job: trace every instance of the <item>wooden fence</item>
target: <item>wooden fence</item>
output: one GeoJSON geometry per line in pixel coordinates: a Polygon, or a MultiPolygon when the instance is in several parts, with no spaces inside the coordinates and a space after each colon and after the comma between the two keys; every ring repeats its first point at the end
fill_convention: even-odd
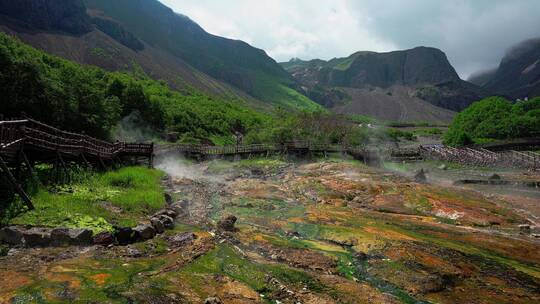
{"type": "Polygon", "coordinates": [[[484,148],[469,148],[471,147],[457,148],[449,147],[441,145],[435,145],[431,146],[419,147],[419,152],[425,159],[435,159],[458,163],[465,165],[485,167],[518,168],[532,170],[536,170],[540,169],[540,154],[529,151],[517,151],[513,150],[501,151],[491,151],[484,148]]]}
{"type": "Polygon", "coordinates": [[[25,166],[33,176],[33,165],[37,162],[53,162],[58,172],[60,166],[67,172],[65,160],[83,162],[88,165],[96,165],[106,169],[106,162],[115,163],[125,157],[140,157],[147,158],[150,166],[152,164],[154,149],[154,145],[143,143],[109,142],[97,139],[84,134],[75,133],[64,131],[31,119],[0,121],[0,169],[15,190],[32,210],[32,204],[17,180],[18,174],[13,174],[10,170],[14,168],[16,172],[20,172],[21,166],[25,166]]]}

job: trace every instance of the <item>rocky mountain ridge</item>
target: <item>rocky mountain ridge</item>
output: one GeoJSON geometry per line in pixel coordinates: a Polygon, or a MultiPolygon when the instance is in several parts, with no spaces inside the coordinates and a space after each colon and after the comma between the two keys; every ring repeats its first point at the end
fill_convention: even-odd
{"type": "Polygon", "coordinates": [[[490,70],[478,73],[472,76],[469,80],[485,89],[512,99],[518,99],[531,98],[540,95],[540,38],[535,38],[524,41],[510,48],[502,59],[499,66],[495,69],[490,70]]]}
{"type": "MultiPolygon", "coordinates": [[[[364,114],[366,108],[380,108],[374,112],[385,113],[387,108],[392,107],[399,103],[404,106],[402,112],[378,117],[386,119],[404,119],[408,115],[403,115],[409,105],[430,104],[436,107],[426,108],[426,112],[435,113],[434,109],[439,108],[441,113],[434,116],[446,121],[451,116],[447,111],[459,111],[475,101],[479,100],[488,95],[485,91],[473,84],[461,80],[444,53],[440,50],[428,47],[418,47],[413,49],[383,53],[369,52],[357,52],[345,58],[335,58],[329,61],[319,60],[303,61],[298,58],[282,64],[303,87],[307,96],[316,101],[328,107],[336,109],[345,109],[360,114],[364,114]],[[381,99],[380,90],[386,91],[387,97],[381,99]],[[401,89],[391,89],[397,87],[401,89]]],[[[433,119],[433,115],[415,115],[415,118],[433,119]]],[[[422,112],[417,106],[409,108],[422,112]]]]}

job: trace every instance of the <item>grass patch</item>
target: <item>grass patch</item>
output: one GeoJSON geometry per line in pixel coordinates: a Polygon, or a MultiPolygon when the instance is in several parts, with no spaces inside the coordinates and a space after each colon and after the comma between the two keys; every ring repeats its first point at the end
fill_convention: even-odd
{"type": "Polygon", "coordinates": [[[87,228],[97,232],[113,229],[111,225],[134,226],[141,218],[158,210],[165,204],[160,182],[162,175],[160,171],[139,167],[128,167],[117,171],[100,174],[89,175],[81,181],[67,187],[61,188],[55,194],[40,188],[32,197],[36,209],[20,215],[11,220],[10,224],[56,227],[87,228]]]}

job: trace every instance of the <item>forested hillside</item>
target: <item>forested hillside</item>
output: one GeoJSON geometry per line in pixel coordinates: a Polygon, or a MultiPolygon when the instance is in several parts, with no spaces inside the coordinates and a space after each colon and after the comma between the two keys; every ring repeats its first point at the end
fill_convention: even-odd
{"type": "Polygon", "coordinates": [[[213,97],[194,89],[187,90],[180,92],[171,90],[164,82],[152,80],[141,71],[134,73],[107,72],[99,68],[77,64],[32,48],[5,34],[0,34],[0,94],[4,101],[0,105],[0,112],[8,117],[18,117],[24,112],[31,117],[67,130],[80,131],[104,138],[109,137],[120,119],[132,113],[139,113],[145,123],[158,133],[169,132],[179,132],[192,139],[229,138],[235,131],[246,132],[261,124],[269,116],[254,111],[238,100],[227,100],[213,97]]]}

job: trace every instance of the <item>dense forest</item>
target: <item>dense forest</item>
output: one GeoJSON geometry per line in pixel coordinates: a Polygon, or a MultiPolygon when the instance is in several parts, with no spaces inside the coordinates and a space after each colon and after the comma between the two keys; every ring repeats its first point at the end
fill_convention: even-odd
{"type": "Polygon", "coordinates": [[[135,73],[119,72],[111,73],[95,67],[79,65],[30,47],[15,39],[4,34],[0,34],[0,93],[5,101],[1,105],[1,113],[8,117],[19,117],[24,113],[33,118],[67,130],[84,131],[91,135],[103,138],[108,138],[120,119],[136,112],[144,120],[140,122],[160,134],[167,132],[177,132],[192,139],[217,138],[228,138],[235,132],[247,132],[269,119],[269,115],[252,110],[239,100],[227,100],[208,95],[193,89],[181,92],[171,90],[164,82],[152,80],[135,67],[135,73]]]}
{"type": "Polygon", "coordinates": [[[358,144],[367,141],[367,134],[357,125],[340,116],[323,111],[311,112],[296,112],[279,108],[263,112],[252,109],[244,101],[214,97],[192,88],[181,92],[170,89],[164,81],[155,81],[146,76],[141,69],[134,67],[134,72],[108,72],[96,67],[80,65],[33,48],[8,35],[0,34],[0,93],[7,102],[2,103],[0,112],[9,118],[19,117],[24,114],[36,119],[63,129],[82,132],[108,140],[123,118],[136,114],[136,125],[130,126],[143,128],[161,136],[166,133],[177,133],[181,142],[217,144],[216,145],[235,143],[234,134],[242,134],[245,143],[278,142],[308,139],[319,142],[358,144]]]}
{"type": "Polygon", "coordinates": [[[513,103],[501,97],[489,97],[473,104],[456,116],[445,136],[444,143],[453,146],[459,146],[476,143],[483,143],[495,140],[500,140],[516,138],[536,137],[540,135],[540,98],[536,98],[529,100],[520,101],[513,103]]]}

